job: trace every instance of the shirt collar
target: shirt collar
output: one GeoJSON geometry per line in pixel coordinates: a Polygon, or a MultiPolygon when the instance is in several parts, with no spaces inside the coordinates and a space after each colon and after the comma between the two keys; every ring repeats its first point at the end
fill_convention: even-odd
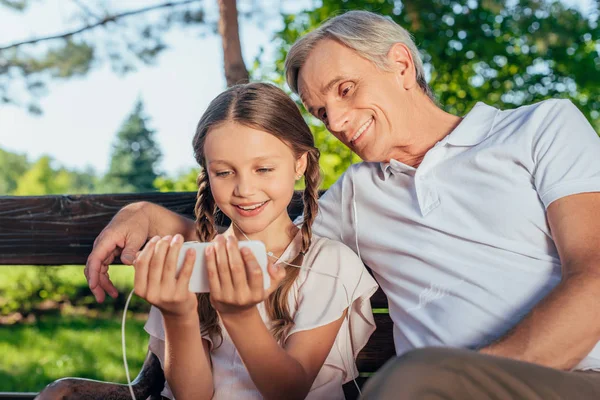
{"type": "MultiPolygon", "coordinates": [[[[463,119],[458,126],[438,144],[448,143],[453,146],[466,146],[468,147],[477,145],[485,139],[491,134],[494,123],[499,110],[484,103],[478,102],[463,119]]],[[[393,172],[402,172],[413,171],[416,169],[395,160],[379,163],[385,181],[393,172]]]]}
{"type": "Polygon", "coordinates": [[[460,123],[444,140],[449,144],[455,146],[473,146],[479,144],[491,134],[494,123],[499,110],[479,101],[464,118],[460,123]]]}

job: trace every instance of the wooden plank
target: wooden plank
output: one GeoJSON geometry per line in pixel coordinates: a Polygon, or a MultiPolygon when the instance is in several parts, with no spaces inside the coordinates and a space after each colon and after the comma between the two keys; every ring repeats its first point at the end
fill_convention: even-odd
{"type": "MultiPolygon", "coordinates": [[[[70,195],[23,197],[11,196],[0,196],[0,265],[45,265],[84,264],[91,250],[95,238],[119,209],[128,204],[143,200],[158,204],[192,219],[196,194],[192,192],[166,193],[113,194],[109,195],[70,195]]],[[[293,219],[301,213],[300,193],[297,192],[289,210],[293,219]]],[[[228,224],[228,219],[222,215],[218,222],[223,225],[228,224]]]]}
{"type": "Polygon", "coordinates": [[[357,358],[357,365],[358,369],[361,373],[376,372],[386,361],[395,356],[395,349],[393,341],[393,324],[388,314],[375,314],[375,320],[377,328],[370,338],[366,346],[359,354],[357,358]]]}
{"type": "Polygon", "coordinates": [[[364,377],[359,377],[357,378],[356,379],[356,384],[352,381],[346,383],[343,387],[345,398],[347,400],[351,400],[358,399],[359,397],[359,392],[355,385],[357,385],[361,388],[363,387],[365,383],[368,378],[364,377]]]}
{"type": "Polygon", "coordinates": [[[33,392],[0,392],[0,399],[3,400],[27,400],[34,399],[37,394],[39,393],[33,392]]]}
{"type": "Polygon", "coordinates": [[[120,208],[132,202],[143,200],[155,202],[184,215],[192,216],[195,198],[195,193],[145,193],[143,194],[59,196],[19,197],[0,197],[0,264],[17,265],[29,264],[36,265],[84,264],[91,250],[94,239],[120,208]]]}

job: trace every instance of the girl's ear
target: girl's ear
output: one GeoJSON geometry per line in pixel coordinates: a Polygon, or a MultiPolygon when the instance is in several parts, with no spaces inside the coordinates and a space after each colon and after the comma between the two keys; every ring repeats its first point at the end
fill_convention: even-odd
{"type": "Polygon", "coordinates": [[[296,175],[296,180],[300,179],[304,174],[306,170],[307,166],[308,152],[304,152],[296,161],[295,171],[296,175]]]}

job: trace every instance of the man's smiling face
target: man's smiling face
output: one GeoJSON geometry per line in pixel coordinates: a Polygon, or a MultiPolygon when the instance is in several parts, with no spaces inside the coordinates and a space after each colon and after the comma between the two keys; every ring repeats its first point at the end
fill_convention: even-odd
{"type": "Polygon", "coordinates": [[[402,142],[402,124],[407,110],[403,108],[407,96],[403,96],[402,75],[398,73],[398,68],[392,63],[391,71],[382,70],[368,60],[360,56],[353,50],[331,39],[325,39],[318,43],[309,55],[298,74],[298,91],[303,103],[308,111],[322,121],[333,135],[361,157],[365,161],[380,162],[389,161],[390,150],[402,142]]]}

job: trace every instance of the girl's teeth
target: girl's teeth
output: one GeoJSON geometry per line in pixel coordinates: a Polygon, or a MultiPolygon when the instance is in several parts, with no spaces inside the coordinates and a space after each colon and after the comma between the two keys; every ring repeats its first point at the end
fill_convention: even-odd
{"type": "Polygon", "coordinates": [[[246,210],[248,211],[253,210],[263,205],[264,203],[263,201],[263,203],[255,205],[256,206],[246,207],[239,206],[241,209],[246,210]]]}

